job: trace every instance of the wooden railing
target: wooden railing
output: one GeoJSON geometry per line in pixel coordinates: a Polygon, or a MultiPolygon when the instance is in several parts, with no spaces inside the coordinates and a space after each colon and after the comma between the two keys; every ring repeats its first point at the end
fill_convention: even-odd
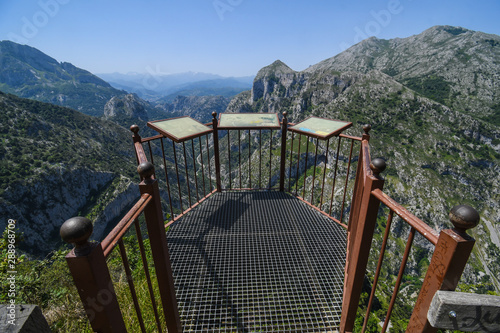
{"type": "MultiPolygon", "coordinates": [[[[129,290],[141,333],[151,331],[151,327],[146,327],[129,263],[127,252],[123,240],[125,234],[134,224],[141,258],[155,323],[155,327],[158,332],[163,332],[165,328],[170,332],[182,332],[174,288],[173,279],[157,180],[153,176],[154,171],[152,163],[145,162],[138,165],[138,170],[142,180],[139,185],[141,196],[137,202],[132,208],[106,237],[101,243],[88,242],[92,232],[92,222],[85,218],[78,217],[67,220],[61,227],[61,236],[66,242],[75,244],[75,248],[66,256],[67,262],[92,328],[96,332],[127,332],[126,326],[121,310],[129,304],[119,304],[115,288],[107,262],[114,248],[118,245],[129,290]],[[152,262],[148,264],[145,245],[143,241],[144,236],[139,223],[141,217],[145,221],[152,262]],[[150,265],[154,266],[154,273],[161,303],[157,303],[157,296],[154,291],[150,270],[150,265]],[[161,304],[163,311],[162,317],[158,312],[157,307],[161,304]]],[[[141,147],[137,146],[138,150],[138,156],[142,156],[141,147]]]]}
{"type": "Polygon", "coordinates": [[[369,137],[365,135],[362,141],[357,173],[354,196],[348,229],[348,240],[343,302],[340,328],[340,332],[353,332],[368,261],[371,251],[380,251],[363,325],[362,332],[366,330],[376,290],[394,214],[398,216],[410,226],[410,230],[399,270],[381,332],[386,332],[401,284],[403,276],[416,233],[420,234],[435,247],[429,266],[407,328],[406,332],[436,332],[437,328],[432,327],[427,320],[427,313],[432,300],[436,292],[440,290],[455,290],[475,242],[473,238],[466,234],[466,230],[475,227],[479,221],[479,214],[471,207],[462,205],[454,207],[450,213],[450,219],[455,228],[441,231],[439,234],[425,223],[383,192],[384,179],[380,175],[386,167],[385,161],[378,159],[371,160],[369,146],[369,137]],[[381,248],[373,249],[372,244],[376,223],[380,210],[380,204],[385,205],[389,210],[381,248]]]}
{"type": "MultiPolygon", "coordinates": [[[[122,332],[125,327],[106,261],[113,248],[118,244],[123,261],[131,294],[135,293],[134,286],[122,240],[124,234],[134,223],[139,243],[142,238],[137,218],[143,214],[148,232],[164,317],[169,332],[180,332],[181,330],[165,233],[165,228],[208,198],[212,193],[229,190],[279,190],[288,192],[347,229],[347,253],[340,332],[352,332],[358,309],[377,219],[381,203],[390,209],[363,327],[364,332],[372,305],[393,217],[397,215],[411,227],[392,297],[382,330],[387,329],[416,232],[420,234],[436,247],[406,332],[435,332],[427,321],[427,311],[437,290],[455,290],[475,241],[464,232],[477,224],[479,217],[472,208],[460,206],[453,209],[451,214],[455,229],[444,230],[439,234],[383,192],[384,180],[381,175],[385,168],[385,160],[371,159],[369,144],[371,126],[365,125],[363,137],[354,137],[341,134],[327,141],[287,131],[289,124],[284,112],[280,130],[271,130],[266,134],[261,130],[237,129],[218,129],[215,112],[211,124],[213,133],[178,144],[160,135],[141,139],[137,125],[131,127],[141,182],[139,186],[141,195],[137,203],[100,244],[90,244],[91,222],[82,218],[69,219],[60,230],[64,240],[77,245],[66,258],[93,329],[100,332],[122,332]],[[161,196],[168,207],[168,220],[164,221],[161,203],[161,196]],[[323,158],[323,171],[317,173],[318,157],[323,158]],[[241,148],[244,137],[248,149],[243,156],[241,148]],[[352,154],[359,142],[359,155],[352,154]],[[269,158],[261,156],[265,148],[269,158]],[[149,160],[143,146],[148,146],[149,160]],[[310,155],[311,143],[315,154],[310,155]],[[160,158],[154,151],[161,151],[160,158]],[[333,209],[333,203],[337,203],[337,209],[333,209]],[[158,173],[162,168],[164,177],[158,173]],[[353,165],[358,162],[355,172],[353,165]],[[264,137],[269,141],[262,143],[264,137]]],[[[141,313],[136,297],[132,296],[138,319],[141,313]]],[[[147,276],[152,302],[156,302],[152,290],[151,279],[147,276]]],[[[158,331],[162,329],[158,314],[154,313],[158,331]]],[[[148,266],[141,244],[141,254],[146,271],[148,266]]]]}

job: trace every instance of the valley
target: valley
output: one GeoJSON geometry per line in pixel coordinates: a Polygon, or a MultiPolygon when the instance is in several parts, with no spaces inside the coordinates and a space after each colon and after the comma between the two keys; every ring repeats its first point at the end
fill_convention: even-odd
{"type": "MultiPolygon", "coordinates": [[[[107,228],[131,206],[138,194],[138,182],[130,126],[138,124],[144,137],[157,134],[145,125],[149,121],[189,115],[203,123],[211,121],[211,113],[238,112],[288,113],[288,120],[295,123],[310,116],[351,121],[354,125],[345,133],[361,137],[363,124],[371,124],[371,156],[386,159],[385,191],[437,231],[450,227],[448,212],[456,204],[470,204],[481,214],[481,223],[471,232],[477,242],[459,287],[465,292],[500,293],[500,138],[500,36],[449,26],[434,26],[415,36],[386,40],[371,37],[334,56],[301,71],[295,71],[279,59],[263,68],[252,78],[224,78],[213,75],[189,75],[158,78],[157,82],[144,75],[96,75],[67,63],[61,63],[33,48],[6,41],[0,42],[0,166],[0,215],[0,228],[4,230],[8,219],[16,219],[24,239],[21,249],[31,258],[42,258],[62,246],[56,231],[65,220],[76,215],[88,216],[95,224],[95,239],[99,240],[107,228]]],[[[418,280],[429,258],[428,247],[422,239],[416,239],[418,250],[412,256],[416,263],[407,274],[418,280]]],[[[391,230],[392,238],[406,237],[407,231],[396,222],[391,230]]],[[[399,253],[402,249],[396,243],[388,248],[389,253],[399,253]]],[[[396,270],[399,262],[389,262],[389,271],[396,270]]],[[[318,161],[318,166],[326,167],[328,176],[333,173],[329,166],[318,161]]],[[[410,283],[406,297],[410,301],[413,291],[410,283]]],[[[381,235],[376,235],[375,244],[381,243],[381,235]]],[[[375,262],[368,265],[373,272],[375,262]]]]}

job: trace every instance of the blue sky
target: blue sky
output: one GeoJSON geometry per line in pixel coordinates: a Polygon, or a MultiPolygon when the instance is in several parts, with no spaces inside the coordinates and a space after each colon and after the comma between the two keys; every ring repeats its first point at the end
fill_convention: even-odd
{"type": "Polygon", "coordinates": [[[305,1],[241,0],[188,0],[178,1],[142,0],[36,0],[14,1],[0,0],[0,40],[8,39],[35,47],[59,61],[70,62],[93,73],[132,72],[166,74],[190,71],[213,73],[225,76],[238,76],[255,75],[259,69],[279,58],[295,70],[300,70],[337,54],[347,47],[371,35],[386,39],[417,34],[434,25],[453,25],[500,35],[500,0],[483,1],[371,0],[360,1],[316,0],[305,1]]]}

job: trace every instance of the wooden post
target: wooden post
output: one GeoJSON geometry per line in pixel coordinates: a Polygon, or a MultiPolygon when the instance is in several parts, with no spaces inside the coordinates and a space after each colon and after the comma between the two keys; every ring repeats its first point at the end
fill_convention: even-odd
{"type": "MultiPolygon", "coordinates": [[[[362,143],[361,142],[355,180],[353,196],[351,204],[351,211],[349,215],[348,230],[348,234],[352,228],[355,223],[351,221],[357,221],[359,210],[360,199],[364,184],[363,171],[364,158],[363,153],[365,149],[365,145],[367,148],[370,137],[369,132],[371,129],[371,125],[364,125],[363,129],[366,134],[363,134],[362,143]]],[[[348,249],[349,252],[349,246],[348,249]]]]}
{"type": "Polygon", "coordinates": [[[450,213],[450,219],[455,228],[441,231],[438,241],[429,266],[420,292],[407,328],[407,332],[437,332],[437,328],[432,327],[427,318],[427,314],[433,298],[438,290],[451,291],[455,290],[473,248],[475,241],[473,238],[466,234],[466,230],[475,227],[479,222],[479,214],[472,207],[463,205],[453,207],[450,213]]]}
{"type": "Polygon", "coordinates": [[[217,118],[217,113],[213,111],[212,116],[213,116],[212,123],[213,130],[214,148],[215,169],[216,175],[216,182],[217,192],[221,192],[222,188],[221,183],[220,159],[219,147],[218,132],[217,118]]]}
{"type": "Polygon", "coordinates": [[[130,129],[133,133],[133,140],[135,153],[137,161],[137,164],[148,161],[146,155],[142,146],[142,139],[140,135],[138,133],[140,128],[136,125],[131,125],[130,129]]]}
{"type": "Polygon", "coordinates": [[[500,332],[500,296],[450,291],[444,291],[440,290],[435,294],[427,315],[429,321],[433,327],[441,329],[481,332],[500,332]]]}
{"type": "Polygon", "coordinates": [[[280,191],[284,191],[285,172],[286,152],[287,129],[288,124],[287,119],[287,111],[283,112],[282,127],[281,136],[282,134],[281,147],[281,151],[280,170],[280,191]]]}
{"type": "Polygon", "coordinates": [[[114,332],[126,332],[126,329],[106,262],[101,244],[87,242],[93,230],[91,221],[83,217],[74,217],[64,222],[60,229],[60,234],[64,241],[75,244],[75,248],[66,256],[66,260],[73,278],[76,287],[93,330],[97,332],[113,333],[114,332]]]}
{"type": "Polygon", "coordinates": [[[179,316],[175,292],[172,270],[165,229],[158,185],[158,181],[153,178],[154,171],[154,167],[150,162],[140,163],[137,169],[143,180],[139,185],[141,194],[147,193],[151,195],[153,199],[144,210],[144,212],[156,274],[158,281],[158,285],[168,332],[182,332],[182,329],[179,316]]]}
{"type": "MultiPolygon", "coordinates": [[[[343,301],[340,328],[341,333],[353,331],[354,324],[361,294],[364,279],[379,207],[380,201],[370,193],[374,190],[383,188],[384,180],[379,175],[386,167],[384,159],[374,159],[370,164],[371,173],[366,168],[361,173],[362,177],[366,177],[364,180],[364,185],[362,193],[358,193],[359,207],[358,218],[349,222],[354,224],[350,229],[348,236],[348,249],[344,285],[343,301]]],[[[370,161],[369,150],[363,151],[363,163],[370,161]]],[[[367,141],[364,141],[365,147],[367,147],[367,141]]]]}
{"type": "MultiPolygon", "coordinates": [[[[139,134],[139,126],[137,125],[132,125],[130,128],[130,129],[133,133],[132,140],[133,138],[134,148],[136,144],[141,144],[141,137],[139,134]]],[[[138,164],[140,164],[139,157],[137,154],[137,150],[135,148],[135,152],[137,163],[138,164]]]]}

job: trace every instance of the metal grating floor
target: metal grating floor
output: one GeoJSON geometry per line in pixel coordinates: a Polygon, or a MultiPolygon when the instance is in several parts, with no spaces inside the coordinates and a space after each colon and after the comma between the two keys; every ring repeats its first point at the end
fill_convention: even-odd
{"type": "Polygon", "coordinates": [[[228,192],[216,193],[170,227],[167,233],[181,321],[185,332],[329,332],[337,330],[340,322],[345,260],[346,230],[291,195],[281,192],[255,192],[228,192]]]}

